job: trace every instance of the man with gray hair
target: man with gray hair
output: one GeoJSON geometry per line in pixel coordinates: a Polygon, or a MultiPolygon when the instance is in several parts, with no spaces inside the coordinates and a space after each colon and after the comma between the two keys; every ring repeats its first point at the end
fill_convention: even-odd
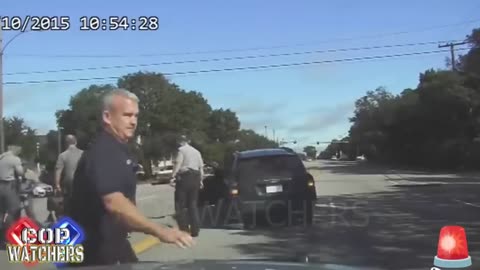
{"type": "Polygon", "coordinates": [[[67,209],[68,207],[68,202],[67,198],[72,195],[72,190],[74,174],[76,170],[78,162],[84,152],[77,147],[77,141],[74,135],[69,134],[65,138],[67,149],[59,155],[56,163],[55,172],[55,191],[58,195],[62,194],[64,198],[64,208],[67,209]]]}
{"type": "Polygon", "coordinates": [[[21,211],[21,206],[19,190],[19,180],[24,174],[24,170],[21,159],[19,157],[22,150],[20,146],[9,145],[6,152],[0,155],[0,206],[4,212],[2,216],[4,223],[7,229],[14,221],[20,217],[21,211]]]}
{"type": "Polygon", "coordinates": [[[173,243],[183,248],[190,247],[193,243],[191,236],[175,228],[168,228],[151,221],[143,215],[135,205],[136,184],[137,180],[135,172],[136,163],[126,144],[134,137],[138,119],[139,109],[137,96],[130,92],[122,89],[111,90],[103,97],[102,120],[103,130],[85,152],[79,162],[74,178],[70,217],[79,223],[88,237],[83,244],[84,248],[84,261],[81,265],[109,265],[121,263],[132,263],[138,260],[127,238],[130,231],[142,232],[153,236],[166,243],[173,243]]]}
{"type": "Polygon", "coordinates": [[[172,174],[172,179],[175,179],[175,208],[177,220],[180,229],[189,232],[193,238],[199,236],[200,226],[200,221],[198,207],[199,190],[203,187],[203,182],[204,172],[203,170],[204,164],[201,153],[196,149],[190,145],[187,137],[183,135],[179,138],[178,142],[180,146],[177,155],[174,168],[172,174]]]}

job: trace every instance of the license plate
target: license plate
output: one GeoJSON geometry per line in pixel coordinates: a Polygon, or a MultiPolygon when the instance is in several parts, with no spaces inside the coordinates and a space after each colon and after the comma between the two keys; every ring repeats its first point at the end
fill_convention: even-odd
{"type": "Polygon", "coordinates": [[[273,186],[267,186],[266,188],[266,192],[269,193],[274,193],[281,192],[283,191],[283,187],[280,185],[277,185],[273,186]]]}

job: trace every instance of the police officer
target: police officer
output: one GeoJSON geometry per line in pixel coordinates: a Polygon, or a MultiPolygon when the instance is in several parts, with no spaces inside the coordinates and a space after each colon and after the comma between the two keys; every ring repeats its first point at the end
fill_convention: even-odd
{"type": "Polygon", "coordinates": [[[11,227],[12,223],[20,217],[21,211],[21,204],[19,190],[19,184],[20,178],[22,178],[24,174],[24,170],[21,159],[18,157],[22,151],[20,146],[8,146],[8,151],[0,155],[0,203],[2,203],[1,207],[4,212],[2,216],[5,228],[11,227]]]}
{"type": "Polygon", "coordinates": [[[78,164],[73,183],[73,193],[71,197],[71,209],[70,216],[81,225],[87,235],[83,244],[84,248],[84,265],[107,265],[121,263],[132,263],[138,260],[127,238],[128,232],[133,231],[142,232],[157,237],[161,242],[172,243],[184,248],[192,245],[193,241],[191,236],[177,229],[164,227],[147,219],[134,204],[136,189],[135,163],[126,143],[133,138],[136,130],[139,111],[138,105],[139,99],[132,93],[122,89],[115,89],[105,95],[103,100],[102,119],[103,129],[94,141],[84,153],[78,164]]]}
{"type": "Polygon", "coordinates": [[[172,174],[172,178],[175,179],[175,208],[177,221],[180,229],[187,232],[189,231],[193,237],[197,237],[200,230],[200,220],[198,210],[198,205],[199,189],[203,187],[203,183],[202,182],[204,175],[203,167],[204,163],[200,152],[189,144],[189,140],[185,136],[181,136],[179,140],[179,146],[174,168],[172,174]]]}
{"type": "Polygon", "coordinates": [[[63,201],[65,210],[63,211],[67,211],[68,205],[68,198],[72,193],[72,187],[74,175],[78,163],[83,153],[82,149],[77,148],[77,141],[75,136],[70,134],[65,137],[67,149],[59,155],[56,163],[55,174],[55,192],[59,195],[63,195],[64,199],[63,201]]]}

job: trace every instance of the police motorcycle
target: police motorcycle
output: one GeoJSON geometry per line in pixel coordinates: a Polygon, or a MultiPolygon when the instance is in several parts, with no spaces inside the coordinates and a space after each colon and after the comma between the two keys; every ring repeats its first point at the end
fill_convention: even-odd
{"type": "MultiPolygon", "coordinates": [[[[20,202],[20,215],[24,214],[34,220],[39,224],[40,224],[35,215],[33,211],[33,206],[29,204],[31,204],[34,198],[42,198],[52,196],[54,192],[53,187],[49,185],[30,179],[24,178],[26,177],[22,177],[17,180],[17,189],[19,194],[20,202]]],[[[7,228],[5,228],[5,224],[7,217],[6,209],[1,209],[2,216],[1,225],[2,235],[7,228]]]]}

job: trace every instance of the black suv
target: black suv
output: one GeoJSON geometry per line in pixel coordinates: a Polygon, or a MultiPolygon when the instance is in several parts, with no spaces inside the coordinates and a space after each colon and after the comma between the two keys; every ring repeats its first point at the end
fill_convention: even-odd
{"type": "Polygon", "coordinates": [[[306,170],[303,163],[297,154],[288,148],[275,148],[252,150],[234,153],[232,163],[226,164],[227,168],[220,176],[203,181],[205,186],[200,195],[201,204],[217,204],[221,201],[228,205],[235,204],[240,212],[244,226],[248,229],[254,225],[257,214],[262,213],[269,215],[272,210],[278,210],[282,215],[287,216],[298,214],[302,214],[307,224],[311,224],[313,219],[313,205],[316,199],[315,183],[313,177],[306,170]]]}

